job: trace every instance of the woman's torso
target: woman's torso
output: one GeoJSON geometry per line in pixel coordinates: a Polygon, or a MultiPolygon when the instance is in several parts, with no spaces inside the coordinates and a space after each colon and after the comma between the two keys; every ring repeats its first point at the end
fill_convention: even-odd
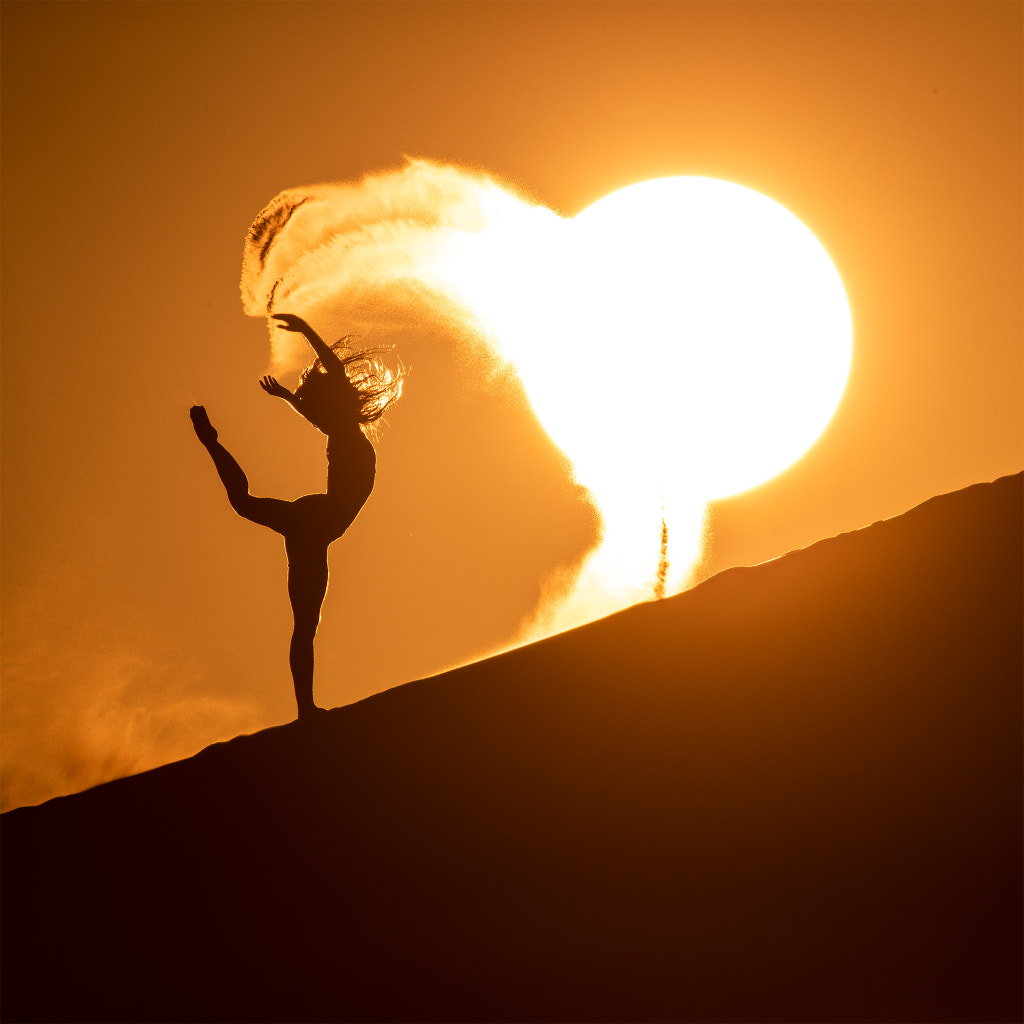
{"type": "Polygon", "coordinates": [[[376,467],[376,454],[372,444],[357,426],[333,432],[328,436],[327,449],[328,468],[326,497],[335,526],[340,528],[334,536],[340,536],[352,521],[365,503],[373,489],[376,467]]]}

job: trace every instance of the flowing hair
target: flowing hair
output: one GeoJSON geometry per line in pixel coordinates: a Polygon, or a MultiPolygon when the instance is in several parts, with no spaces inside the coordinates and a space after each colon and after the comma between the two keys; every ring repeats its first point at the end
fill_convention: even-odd
{"type": "MultiPolygon", "coordinates": [[[[383,360],[384,349],[351,350],[348,342],[354,336],[348,335],[329,346],[339,356],[355,407],[354,417],[361,426],[375,424],[402,395],[405,373],[400,361],[397,370],[392,370],[383,360]]],[[[341,405],[335,379],[330,377],[331,385],[327,385],[328,377],[321,360],[318,358],[302,372],[295,394],[302,405],[304,414],[320,429],[329,432],[316,420],[327,421],[344,412],[342,408],[327,408],[328,404],[341,405]]]]}

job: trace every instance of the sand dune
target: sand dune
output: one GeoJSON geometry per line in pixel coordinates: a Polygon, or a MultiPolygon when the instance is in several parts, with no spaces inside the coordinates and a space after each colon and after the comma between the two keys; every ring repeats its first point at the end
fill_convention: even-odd
{"type": "Polygon", "coordinates": [[[3,816],[4,1019],[10,1021],[1012,1021],[1022,1010],[1022,474],[933,499],[901,516],[752,568],[732,569],[675,598],[634,608],[566,634],[327,713],[313,730],[288,725],[216,745],[185,761],[3,816]]]}

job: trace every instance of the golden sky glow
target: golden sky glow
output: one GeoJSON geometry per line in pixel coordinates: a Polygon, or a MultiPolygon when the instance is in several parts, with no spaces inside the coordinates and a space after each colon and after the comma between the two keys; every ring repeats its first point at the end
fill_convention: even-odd
{"type": "MultiPolygon", "coordinates": [[[[795,217],[766,196],[727,182],[687,175],[626,186],[569,219],[521,197],[479,172],[417,158],[401,169],[369,175],[357,182],[291,188],[274,198],[255,220],[243,258],[242,297],[248,314],[299,310],[317,322],[368,317],[362,328],[371,336],[408,317],[449,317],[461,335],[478,335],[515,369],[542,424],[571,461],[573,478],[586,487],[600,521],[600,544],[589,554],[575,586],[536,609],[537,629],[524,637],[574,625],[685,586],[701,551],[708,502],[759,485],[790,465],[812,445],[834,411],[847,379],[851,353],[851,317],[839,275],[820,244],[795,217]]],[[[270,322],[273,358],[284,370],[307,359],[303,343],[270,322]]],[[[476,357],[468,347],[460,357],[471,364],[476,357]]]]}
{"type": "MultiPolygon", "coordinates": [[[[0,5],[3,89],[2,702],[3,807],[39,800],[192,753],[213,741],[289,720],[294,712],[286,658],[290,624],[280,543],[232,514],[188,423],[187,406],[201,401],[258,493],[290,498],[324,486],[324,440],[257,387],[269,364],[266,325],[242,314],[238,286],[243,239],[258,210],[286,188],[400,173],[408,156],[494,178],[496,218],[506,195],[531,210],[524,236],[599,214],[602,199],[639,182],[684,177],[719,179],[769,197],[802,223],[830,256],[849,300],[854,346],[847,383],[833,415],[807,453],[768,482],[710,505],[708,540],[696,576],[762,560],[898,513],[936,494],[1020,470],[1024,459],[1024,269],[1022,11],[1020,3],[644,3],[10,3],[0,5]]],[[[564,599],[600,538],[601,525],[566,459],[573,427],[549,423],[561,391],[547,401],[507,370],[454,303],[439,309],[396,281],[382,292],[356,285],[337,309],[310,300],[303,311],[327,335],[356,331],[370,344],[393,344],[410,368],[406,390],[378,444],[378,483],[362,515],[331,551],[331,584],[317,641],[317,700],[335,706],[510,645],[549,599],[564,599]]],[[[460,225],[459,182],[440,176],[407,199],[417,215],[404,223],[361,193],[343,238],[387,270],[396,238],[451,239],[427,214],[439,191],[453,194],[452,230],[460,225]]],[[[648,352],[631,364],[628,346],[657,333],[643,318],[660,314],[627,307],[615,332],[596,339],[642,399],[667,384],[648,352]]],[[[533,295],[502,299],[533,339],[556,323],[531,323],[533,295]]],[[[629,566],[657,558],[657,521],[624,559],[629,566]]],[[[613,409],[602,426],[623,422],[622,443],[636,446],[632,415],[613,409]]],[[[291,385],[297,362],[282,348],[273,365],[291,385]]],[[[686,416],[714,392],[706,386],[679,407],[686,416]]],[[[718,437],[736,421],[716,404],[718,437]]],[[[700,521],[703,499],[677,515],[700,521]]],[[[425,267],[442,251],[413,248],[425,267]]],[[[547,254],[533,247],[531,273],[547,254]]],[[[682,388],[701,377],[686,366],[682,388]]]]}

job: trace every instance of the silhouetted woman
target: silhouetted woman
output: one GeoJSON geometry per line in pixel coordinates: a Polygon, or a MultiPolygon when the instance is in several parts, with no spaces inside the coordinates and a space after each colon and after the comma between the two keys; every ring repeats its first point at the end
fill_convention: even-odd
{"type": "Polygon", "coordinates": [[[259,381],[265,393],[286,400],[313,425],[327,435],[327,493],[308,494],[291,501],[250,496],[246,475],[220,442],[203,406],[195,406],[189,411],[197,435],[211,455],[231,505],[240,516],[283,534],[288,561],[288,591],[294,618],[289,657],[300,721],[311,718],[317,710],[313,697],[314,640],[328,583],[328,546],[348,529],[371,493],[375,479],[376,455],[361,426],[377,421],[402,392],[402,374],[393,374],[369,352],[344,352],[348,338],[329,346],[298,315],[273,315],[282,328],[303,334],[318,358],[304,372],[294,394],[269,375],[259,381]]]}

